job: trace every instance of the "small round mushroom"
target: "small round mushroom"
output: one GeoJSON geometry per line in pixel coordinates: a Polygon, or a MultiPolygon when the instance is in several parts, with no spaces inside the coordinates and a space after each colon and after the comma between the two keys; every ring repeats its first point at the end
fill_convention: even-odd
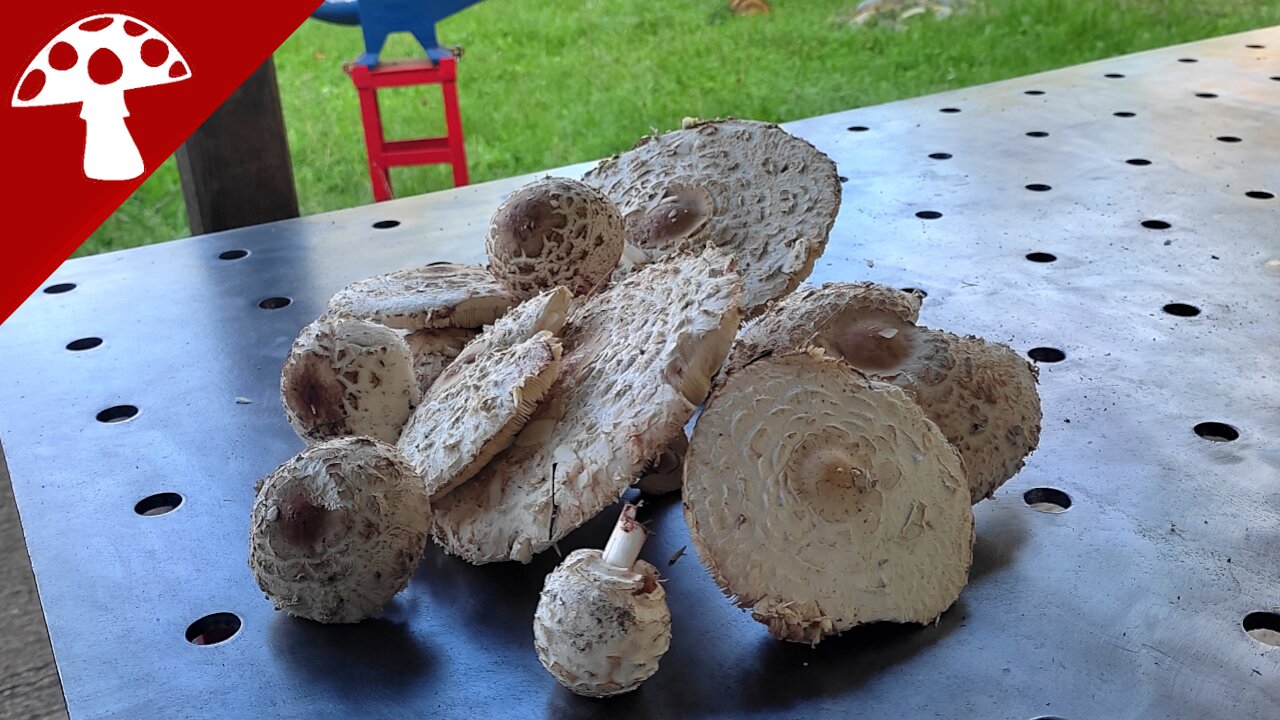
{"type": "Polygon", "coordinates": [[[400,450],[417,473],[423,477],[429,495],[435,501],[468,480],[499,452],[510,445],[550,387],[560,369],[561,345],[549,332],[544,331],[521,343],[483,353],[470,362],[452,365],[428,391],[405,427],[398,444],[400,450]]]}
{"type": "Polygon", "coordinates": [[[765,353],[792,351],[808,345],[819,347],[875,378],[904,388],[962,455],[973,503],[988,497],[1023,467],[1026,457],[1037,447],[1041,430],[1041,412],[1036,369],[1007,347],[971,336],[964,337],[915,325],[919,299],[894,289],[867,283],[833,283],[785,297],[741,331],[725,365],[728,373],[765,353]]]}
{"type": "Polygon", "coordinates": [[[810,274],[829,237],[841,202],[841,185],[834,161],[812,145],[769,123],[729,119],[691,122],[680,130],[642,139],[631,150],[600,163],[583,177],[584,182],[601,190],[616,203],[624,219],[626,243],[614,281],[670,253],[699,251],[709,242],[737,259],[744,286],[742,305],[744,318],[754,316],[771,300],[786,295],[810,274]]]}
{"type": "Polygon", "coordinates": [[[701,255],[671,256],[592,296],[572,313],[561,334],[565,352],[559,377],[515,441],[472,478],[436,503],[432,534],[446,551],[475,563],[515,560],[524,563],[618,500],[649,461],[681,431],[709,390],[712,375],[718,370],[739,325],[738,302],[742,287],[732,259],[710,247],[701,255]]]}
{"type": "Polygon", "coordinates": [[[643,471],[636,484],[639,490],[646,495],[658,496],[680,491],[683,478],[683,465],[688,446],[688,437],[682,432],[672,438],[665,449],[652,459],[643,471]]]}
{"type": "Polygon", "coordinates": [[[429,328],[406,333],[405,339],[411,352],[419,390],[424,395],[439,376],[461,353],[466,346],[477,338],[480,333],[475,329],[453,328],[429,328]]]}
{"type": "Polygon", "coordinates": [[[344,436],[368,436],[394,444],[420,397],[409,347],[396,332],[384,326],[360,320],[323,317],[306,326],[295,341],[282,369],[281,393],[288,420],[300,437],[309,442],[344,436]]]}
{"type": "Polygon", "coordinates": [[[354,623],[373,615],[406,586],[422,556],[429,523],[430,503],[421,481],[393,447],[371,438],[354,437],[337,439],[308,447],[265,478],[259,486],[251,517],[249,565],[260,587],[281,611],[323,623],[354,623]]]}
{"type": "Polygon", "coordinates": [[[645,529],[635,520],[636,506],[625,505],[605,550],[576,549],[546,579],[535,614],[534,623],[535,646],[540,662],[562,686],[579,695],[601,698],[631,692],[658,670],[659,661],[669,647],[671,617],[657,571],[650,563],[637,559],[645,538],[645,529]]]}
{"type": "Polygon", "coordinates": [[[544,290],[564,285],[575,295],[588,295],[605,284],[617,265],[623,249],[623,220],[613,202],[593,187],[569,178],[547,177],[524,186],[508,197],[493,215],[486,239],[490,271],[504,283],[518,300],[525,300],[544,290]]]}
{"type": "Polygon", "coordinates": [[[974,520],[960,457],[917,405],[898,387],[870,380],[843,362],[814,349],[806,352],[763,358],[736,371],[712,394],[696,424],[686,459],[683,495],[686,521],[699,558],[723,591],[779,639],[812,644],[861,624],[879,621],[929,623],[952,605],[967,582],[974,539],[974,520]]]}
{"type": "Polygon", "coordinates": [[[327,315],[348,316],[372,321],[394,328],[411,330],[451,327],[476,329],[493,322],[517,302],[501,282],[481,266],[449,263],[434,263],[426,266],[393,272],[361,280],[351,284],[334,295],[329,302],[327,315]]]}

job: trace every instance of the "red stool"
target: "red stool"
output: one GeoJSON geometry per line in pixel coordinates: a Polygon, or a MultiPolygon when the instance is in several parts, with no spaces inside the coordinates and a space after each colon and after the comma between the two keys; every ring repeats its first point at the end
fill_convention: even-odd
{"type": "Polygon", "coordinates": [[[375,202],[394,198],[389,171],[391,167],[443,163],[451,164],[455,186],[468,185],[463,133],[456,91],[456,58],[445,58],[435,65],[426,59],[381,63],[373,68],[360,65],[349,65],[344,68],[351,77],[359,95],[367,149],[369,167],[375,202]],[[384,139],[381,117],[376,92],[381,88],[410,86],[424,84],[440,84],[442,91],[448,136],[394,141],[384,139]]]}

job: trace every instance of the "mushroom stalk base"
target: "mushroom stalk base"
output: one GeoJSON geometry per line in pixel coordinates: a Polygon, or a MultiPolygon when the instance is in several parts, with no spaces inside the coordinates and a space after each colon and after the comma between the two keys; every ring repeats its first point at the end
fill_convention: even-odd
{"type": "Polygon", "coordinates": [[[98,180],[117,181],[134,179],[141,175],[145,168],[144,162],[125,122],[128,112],[123,103],[109,103],[102,107],[95,107],[87,100],[82,107],[81,117],[86,124],[86,139],[83,163],[84,173],[88,178],[98,180]]]}
{"type": "Polygon", "coordinates": [[[608,565],[630,571],[636,561],[647,537],[646,529],[636,520],[636,505],[626,504],[623,509],[602,553],[602,560],[608,565]]]}

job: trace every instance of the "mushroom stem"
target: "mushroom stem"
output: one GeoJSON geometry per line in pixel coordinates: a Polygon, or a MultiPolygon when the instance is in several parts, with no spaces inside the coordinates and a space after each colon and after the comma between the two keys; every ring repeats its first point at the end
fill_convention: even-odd
{"type": "Polygon", "coordinates": [[[624,507],[602,553],[602,559],[607,565],[626,570],[631,570],[637,559],[647,536],[646,530],[636,519],[637,506],[627,503],[624,507]]]}
{"type": "Polygon", "coordinates": [[[80,116],[86,123],[86,138],[83,167],[86,176],[91,179],[112,181],[133,179],[141,175],[145,168],[141,155],[125,121],[129,114],[124,102],[123,93],[86,99],[82,104],[80,116]]]}

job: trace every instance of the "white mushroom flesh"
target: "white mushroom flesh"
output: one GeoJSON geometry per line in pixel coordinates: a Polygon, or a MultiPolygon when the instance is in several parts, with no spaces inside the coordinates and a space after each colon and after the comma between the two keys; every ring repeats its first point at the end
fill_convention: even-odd
{"type": "Polygon", "coordinates": [[[416,268],[392,272],[358,281],[347,286],[332,297],[328,306],[328,315],[347,316],[374,321],[395,328],[413,330],[448,327],[479,328],[500,318],[515,302],[506,287],[481,266],[449,263],[437,263],[416,268]]]}
{"type": "Polygon", "coordinates": [[[730,258],[710,248],[701,255],[672,256],[587,299],[571,316],[563,331],[565,354],[559,378],[512,446],[437,504],[432,535],[446,550],[475,563],[511,560],[526,562],[618,499],[645,465],[678,434],[709,390],[710,380],[722,362],[738,326],[739,279],[730,258]]]}
{"type": "Polygon", "coordinates": [[[614,280],[672,252],[699,250],[709,242],[735,257],[744,282],[743,315],[753,316],[770,300],[787,295],[809,274],[826,243],[841,202],[841,185],[834,161],[811,145],[772,124],[735,120],[699,122],[686,128],[641,140],[632,150],[602,162],[584,176],[585,183],[599,188],[619,206],[626,227],[626,246],[614,280]]]}
{"type": "Polygon", "coordinates": [[[423,477],[428,492],[435,501],[469,479],[496,454],[510,445],[554,380],[560,369],[561,346],[550,332],[544,331],[520,344],[482,354],[459,368],[451,367],[427,393],[412,415],[399,440],[399,448],[416,472],[423,477]]]}
{"type": "Polygon", "coordinates": [[[486,239],[490,271],[508,286],[517,299],[523,300],[547,289],[565,285],[574,295],[588,295],[605,284],[617,265],[623,251],[623,221],[615,204],[598,190],[575,179],[548,177],[523,186],[507,198],[493,216],[486,239]]]}
{"type": "Polygon", "coordinates": [[[392,446],[367,438],[343,438],[311,446],[279,467],[260,484],[251,517],[249,565],[259,585],[280,611],[324,623],[354,623],[377,613],[398,592],[405,587],[423,555],[431,506],[421,481],[392,446]]]}
{"type": "Polygon", "coordinates": [[[864,623],[879,621],[929,623],[954,603],[967,581],[974,538],[973,514],[959,456],[913,401],[897,387],[870,380],[841,361],[816,350],[762,359],[733,373],[708,401],[693,432],[685,465],[684,508],[693,543],[702,562],[723,591],[780,639],[811,644],[864,623]]]}
{"type": "Polygon", "coordinates": [[[282,369],[281,382],[282,398],[288,420],[300,437],[309,442],[344,436],[368,436],[394,444],[420,396],[410,351],[403,338],[387,327],[364,321],[326,318],[315,321],[304,328],[296,340],[282,369]]]}

